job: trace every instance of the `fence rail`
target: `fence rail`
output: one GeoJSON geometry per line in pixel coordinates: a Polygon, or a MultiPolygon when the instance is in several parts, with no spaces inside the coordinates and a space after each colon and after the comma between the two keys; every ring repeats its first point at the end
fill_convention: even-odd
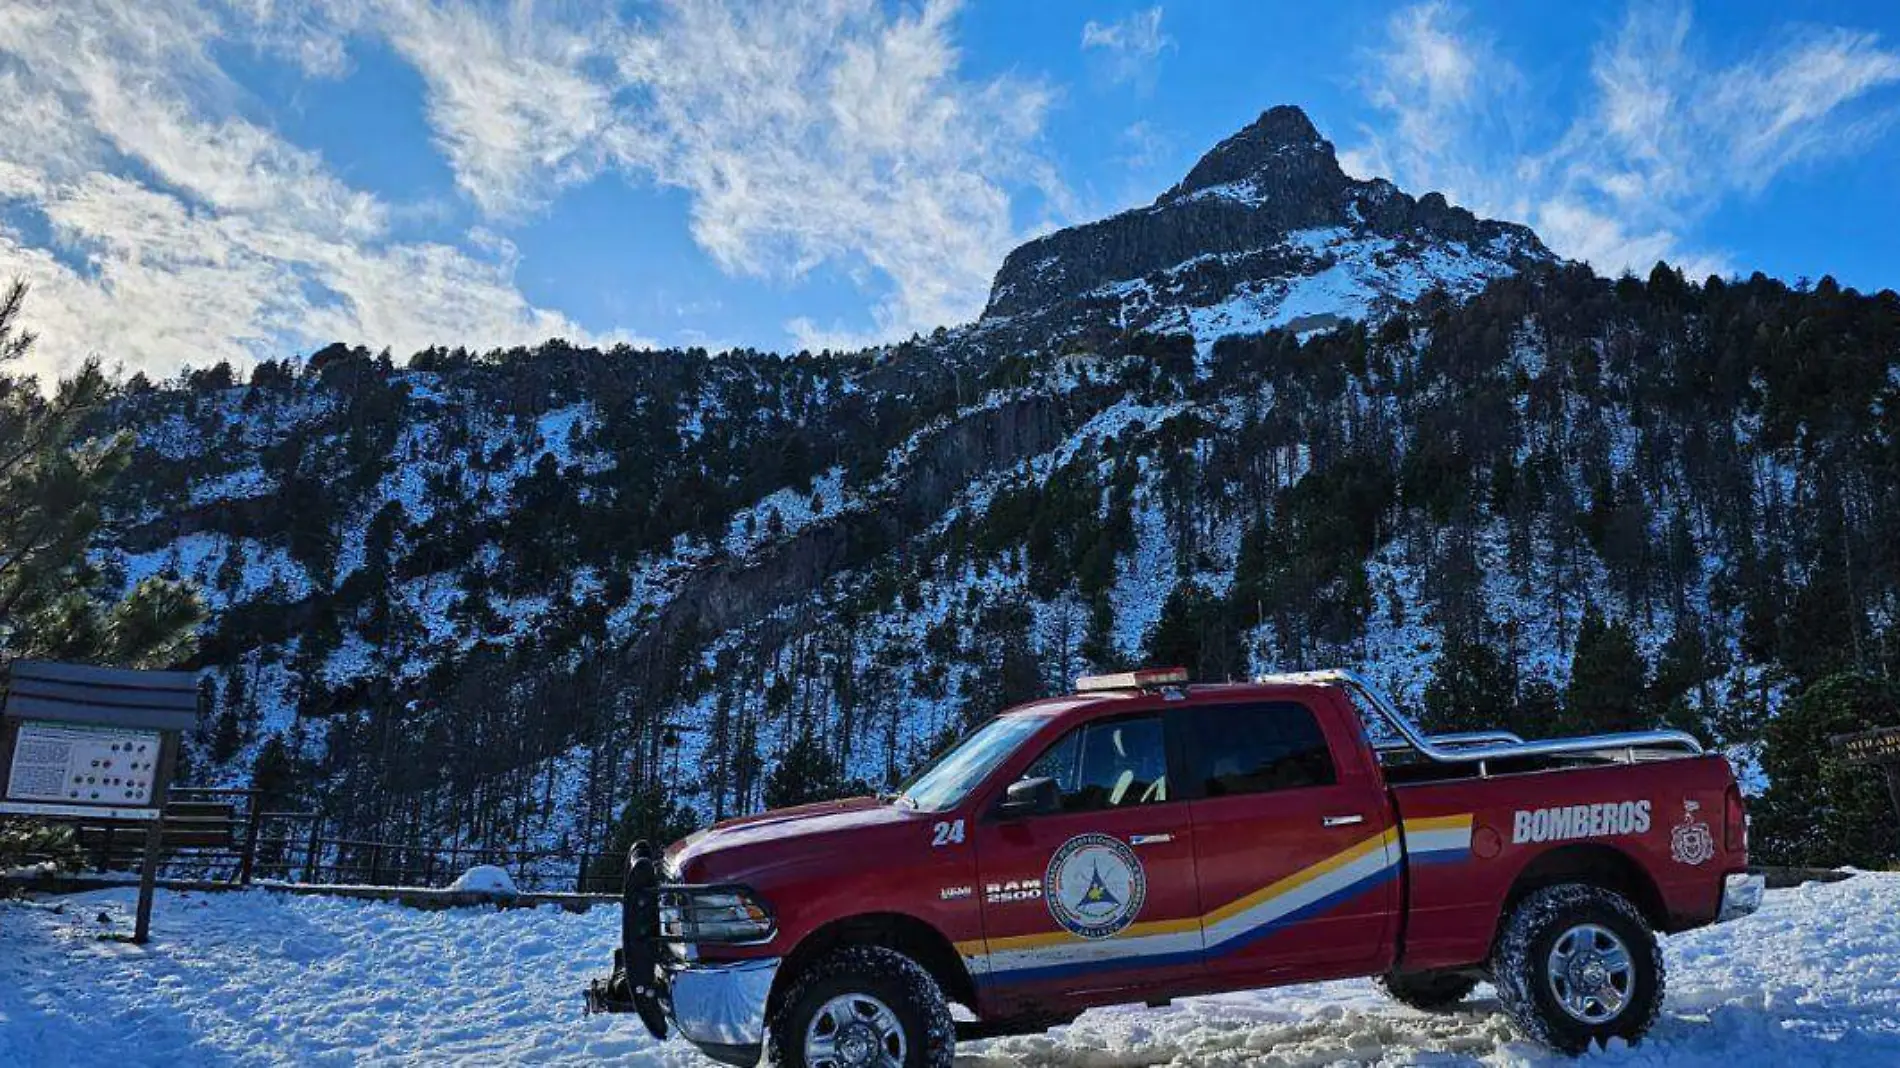
{"type": "MultiPolygon", "coordinates": [[[[258,878],[310,884],[355,884],[410,887],[444,887],[472,866],[489,865],[504,869],[524,892],[618,893],[620,876],[617,865],[597,865],[601,852],[575,849],[533,850],[459,845],[441,846],[350,838],[324,834],[330,822],[319,812],[269,810],[267,797],[256,790],[236,788],[173,788],[163,824],[166,846],[160,872],[169,877],[220,879],[246,886],[258,878]]],[[[143,833],[104,824],[81,827],[81,847],[101,871],[137,865],[143,833]]]]}

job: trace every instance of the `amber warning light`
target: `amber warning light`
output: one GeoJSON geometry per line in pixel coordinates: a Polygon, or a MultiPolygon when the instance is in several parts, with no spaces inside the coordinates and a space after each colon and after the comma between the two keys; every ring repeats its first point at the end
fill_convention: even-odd
{"type": "Polygon", "coordinates": [[[1081,693],[1136,689],[1150,689],[1166,686],[1187,684],[1189,678],[1187,669],[1182,667],[1147,669],[1128,672],[1094,676],[1085,676],[1078,678],[1075,686],[1076,692],[1081,693]]]}

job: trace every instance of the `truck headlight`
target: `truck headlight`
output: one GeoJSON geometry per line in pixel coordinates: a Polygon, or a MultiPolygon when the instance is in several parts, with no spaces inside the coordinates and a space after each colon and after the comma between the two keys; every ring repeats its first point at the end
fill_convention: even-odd
{"type": "Polygon", "coordinates": [[[693,943],[748,943],[768,940],[775,931],[775,922],[770,910],[746,888],[725,886],[678,886],[660,888],[658,905],[659,933],[663,939],[693,943]]]}

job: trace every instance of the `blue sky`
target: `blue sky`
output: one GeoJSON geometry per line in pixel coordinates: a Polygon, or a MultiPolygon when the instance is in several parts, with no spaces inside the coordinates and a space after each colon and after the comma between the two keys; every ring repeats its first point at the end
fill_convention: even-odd
{"type": "Polygon", "coordinates": [[[1533,225],[1556,250],[1612,272],[1666,258],[1696,272],[1832,275],[1865,290],[1900,285],[1900,200],[1890,189],[1900,168],[1900,14],[1887,4],[1558,5],[1503,3],[906,3],[848,0],[483,3],[466,0],[11,0],[0,8],[0,271],[34,283],[29,316],[44,336],[34,370],[55,371],[90,353],[150,374],[311,349],[334,338],[407,352],[433,342],[484,347],[542,339],[795,349],[867,344],[974,318],[1000,256],[1027,236],[1152,200],[1214,143],[1277,102],[1302,105],[1339,148],[1347,169],[1533,225]]]}

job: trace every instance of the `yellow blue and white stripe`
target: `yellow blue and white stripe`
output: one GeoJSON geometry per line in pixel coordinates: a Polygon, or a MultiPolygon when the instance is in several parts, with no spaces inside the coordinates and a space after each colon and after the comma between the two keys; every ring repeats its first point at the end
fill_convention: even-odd
{"type": "Polygon", "coordinates": [[[1383,833],[1365,839],[1350,848],[1217,909],[1202,918],[1205,954],[1212,956],[1239,950],[1290,926],[1324,912],[1395,877],[1400,857],[1397,832],[1389,829],[1383,833]]]}
{"type": "Polygon", "coordinates": [[[1337,906],[1398,876],[1401,860],[1423,866],[1462,861],[1471,855],[1471,813],[1404,820],[1404,849],[1400,849],[1400,829],[1371,835],[1317,863],[1203,915],[1133,924],[1111,939],[1086,939],[1062,930],[962,943],[955,946],[979,982],[1036,982],[1122,967],[1162,967],[1234,952],[1337,906]]]}
{"type": "Polygon", "coordinates": [[[1411,863],[1417,865],[1461,862],[1469,858],[1472,835],[1473,814],[1462,814],[1404,820],[1403,824],[1405,851],[1411,863]]]}
{"type": "Polygon", "coordinates": [[[1399,828],[1373,835],[1336,854],[1201,916],[1134,923],[1114,937],[1090,941],[1065,930],[965,942],[956,946],[979,983],[1047,981],[1111,968],[1167,966],[1234,952],[1331,909],[1396,877],[1403,859],[1422,864],[1462,860],[1469,854],[1472,816],[1465,814],[1408,820],[1403,822],[1403,851],[1399,828]]]}

